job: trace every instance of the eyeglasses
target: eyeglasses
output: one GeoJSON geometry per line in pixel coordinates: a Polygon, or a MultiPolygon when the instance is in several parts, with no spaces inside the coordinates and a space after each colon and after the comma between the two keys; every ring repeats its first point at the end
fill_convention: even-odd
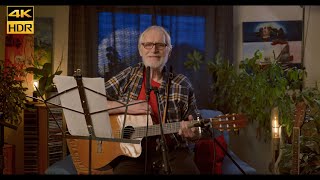
{"type": "Polygon", "coordinates": [[[149,42],[145,43],[141,43],[144,48],[148,50],[151,50],[155,45],[155,48],[159,50],[163,50],[167,45],[166,43],[154,43],[149,42]]]}

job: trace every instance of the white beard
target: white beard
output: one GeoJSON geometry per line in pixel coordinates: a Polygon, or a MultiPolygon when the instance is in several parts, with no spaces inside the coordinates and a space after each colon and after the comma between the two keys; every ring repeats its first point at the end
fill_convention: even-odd
{"type": "Polygon", "coordinates": [[[161,58],[161,60],[156,62],[150,62],[144,59],[142,59],[143,63],[146,67],[149,66],[150,66],[151,69],[157,69],[162,70],[163,66],[164,67],[168,60],[164,58],[161,58]]]}

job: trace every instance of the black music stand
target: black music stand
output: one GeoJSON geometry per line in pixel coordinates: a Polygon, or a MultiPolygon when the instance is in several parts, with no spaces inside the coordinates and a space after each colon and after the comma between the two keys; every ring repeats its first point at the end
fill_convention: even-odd
{"type": "MultiPolygon", "coordinates": [[[[56,123],[62,134],[62,138],[75,139],[85,139],[89,140],[89,151],[88,155],[89,159],[88,171],[90,175],[92,170],[91,166],[92,160],[91,158],[92,154],[92,140],[104,141],[125,143],[140,144],[141,140],[136,140],[123,138],[124,130],[121,134],[121,138],[111,138],[97,137],[94,131],[94,126],[93,128],[92,122],[91,115],[100,113],[108,111],[114,109],[125,107],[126,109],[124,114],[125,116],[123,124],[123,128],[125,125],[128,106],[134,105],[135,103],[130,104],[121,102],[116,100],[114,100],[118,102],[123,105],[118,107],[98,111],[96,112],[89,112],[88,104],[86,94],[85,89],[107,98],[107,96],[101,93],[95,91],[84,86],[82,82],[82,77],[80,68],[75,72],[74,77],[77,82],[77,86],[68,89],[64,91],[54,95],[49,98],[45,100],[42,96],[41,99],[30,96],[26,96],[28,97],[34,99],[32,100],[40,101],[44,103],[49,113],[52,117],[56,123]],[[85,117],[89,134],[89,136],[72,135],[68,132],[64,132],[55,118],[48,105],[52,105],[64,109],[78,113],[83,114],[85,117]],[[70,108],[61,106],[61,105],[49,102],[50,100],[70,91],[77,90],[78,88],[80,96],[81,103],[83,110],[83,112],[78,111],[70,108]]],[[[38,92],[39,93],[38,87],[35,87],[38,92]]],[[[137,102],[142,104],[143,102],[137,102]]]]}

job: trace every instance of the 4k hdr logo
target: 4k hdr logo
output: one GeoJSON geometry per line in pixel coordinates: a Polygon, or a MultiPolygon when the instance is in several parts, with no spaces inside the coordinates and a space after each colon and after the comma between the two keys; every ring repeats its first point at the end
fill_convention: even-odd
{"type": "Polygon", "coordinates": [[[7,34],[34,34],[34,6],[7,6],[7,34]]]}

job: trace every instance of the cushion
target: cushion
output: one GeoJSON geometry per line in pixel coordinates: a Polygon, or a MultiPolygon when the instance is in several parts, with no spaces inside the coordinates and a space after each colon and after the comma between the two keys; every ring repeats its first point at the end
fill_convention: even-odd
{"type": "Polygon", "coordinates": [[[225,155],[225,150],[227,149],[227,145],[222,134],[220,136],[215,138],[215,140],[211,139],[202,139],[198,141],[195,145],[194,153],[194,160],[201,174],[222,174],[222,163],[224,159],[225,155]],[[220,146],[221,144],[222,148],[220,146]]]}
{"type": "MultiPolygon", "coordinates": [[[[201,174],[222,174],[222,163],[224,159],[225,155],[225,150],[227,150],[227,144],[229,141],[228,131],[221,132],[214,129],[212,129],[214,136],[215,140],[212,138],[208,138],[201,139],[195,143],[194,148],[194,160],[201,174]],[[223,150],[221,148],[225,149],[223,150]]],[[[223,114],[219,111],[218,111],[207,109],[203,109],[199,110],[202,118],[212,118],[223,114]]]]}
{"type": "Polygon", "coordinates": [[[67,155],[65,159],[59,161],[54,163],[54,164],[50,166],[46,169],[45,174],[51,175],[55,174],[60,175],[77,175],[77,171],[73,163],[71,155],[67,155]]]}

